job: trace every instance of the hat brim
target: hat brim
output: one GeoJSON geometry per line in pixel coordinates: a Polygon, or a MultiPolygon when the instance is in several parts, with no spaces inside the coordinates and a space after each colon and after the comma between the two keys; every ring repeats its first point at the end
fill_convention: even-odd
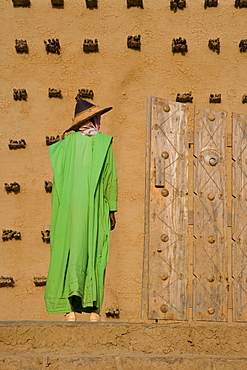
{"type": "Polygon", "coordinates": [[[99,114],[101,115],[111,110],[112,108],[113,107],[101,108],[97,106],[94,106],[76,115],[74,119],[73,124],[66,132],[72,131],[72,130],[76,131],[80,128],[83,123],[89,120],[95,116],[99,114]]]}

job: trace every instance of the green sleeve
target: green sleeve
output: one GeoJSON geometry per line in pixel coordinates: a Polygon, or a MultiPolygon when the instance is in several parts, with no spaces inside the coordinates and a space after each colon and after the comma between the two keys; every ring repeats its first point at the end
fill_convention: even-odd
{"type": "Polygon", "coordinates": [[[49,146],[49,150],[50,158],[52,165],[53,171],[55,174],[60,172],[62,167],[63,161],[63,141],[59,141],[59,142],[53,144],[49,146]]]}
{"type": "Polygon", "coordinates": [[[110,144],[106,157],[104,171],[103,175],[104,189],[104,196],[106,199],[109,205],[109,211],[117,211],[117,202],[118,188],[117,177],[116,166],[113,152],[112,147],[110,144]]]}
{"type": "Polygon", "coordinates": [[[50,233],[51,241],[51,250],[52,248],[54,238],[53,231],[54,229],[55,231],[57,221],[59,205],[60,205],[61,188],[63,183],[63,149],[62,142],[60,141],[56,143],[49,146],[49,150],[50,158],[52,164],[53,174],[52,200],[51,224],[51,235],[50,233]]]}

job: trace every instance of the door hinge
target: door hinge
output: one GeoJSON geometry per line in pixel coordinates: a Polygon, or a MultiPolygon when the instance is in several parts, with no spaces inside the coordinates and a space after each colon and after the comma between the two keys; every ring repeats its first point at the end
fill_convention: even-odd
{"type": "Polygon", "coordinates": [[[232,134],[230,133],[228,133],[226,138],[227,146],[228,147],[232,147],[232,134]]]}
{"type": "Polygon", "coordinates": [[[188,307],[191,308],[193,307],[193,304],[192,293],[188,293],[188,307]]]}
{"type": "Polygon", "coordinates": [[[193,225],[194,223],[194,210],[189,210],[188,213],[188,223],[189,225],[193,225]]]}
{"type": "Polygon", "coordinates": [[[164,187],[165,175],[165,162],[164,158],[159,157],[155,157],[157,158],[154,158],[155,177],[155,187],[164,187]]]}
{"type": "Polygon", "coordinates": [[[227,212],[227,227],[232,227],[232,213],[231,212],[227,212]]]}
{"type": "Polygon", "coordinates": [[[189,131],[188,134],[188,143],[189,147],[194,144],[194,131],[189,131]]]}

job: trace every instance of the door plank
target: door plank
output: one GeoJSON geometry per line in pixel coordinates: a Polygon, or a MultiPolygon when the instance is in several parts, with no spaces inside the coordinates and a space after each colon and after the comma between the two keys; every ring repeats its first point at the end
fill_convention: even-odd
{"type": "Polygon", "coordinates": [[[247,115],[242,115],[233,113],[232,118],[233,130],[233,150],[232,179],[232,193],[233,197],[232,204],[232,237],[233,241],[232,246],[232,266],[233,288],[233,321],[246,322],[247,320],[247,115]]]}
{"type": "Polygon", "coordinates": [[[188,162],[187,157],[188,153],[187,130],[187,105],[153,97],[149,97],[150,120],[148,128],[150,132],[150,143],[148,143],[147,153],[150,158],[147,162],[150,166],[147,188],[150,189],[146,208],[149,212],[146,236],[148,243],[148,269],[149,280],[148,319],[164,319],[187,320],[186,289],[186,277],[187,273],[186,260],[186,255],[188,219],[187,201],[188,193],[188,162]],[[159,172],[165,179],[158,183],[165,188],[157,187],[157,162],[164,164],[164,172],[159,167],[159,172]]]}
{"type": "Polygon", "coordinates": [[[227,246],[226,241],[227,237],[226,232],[227,228],[226,195],[226,182],[225,178],[226,174],[225,151],[226,145],[225,138],[227,113],[223,111],[216,111],[209,108],[204,108],[195,106],[194,166],[194,270],[193,293],[193,320],[227,321],[227,246]]]}

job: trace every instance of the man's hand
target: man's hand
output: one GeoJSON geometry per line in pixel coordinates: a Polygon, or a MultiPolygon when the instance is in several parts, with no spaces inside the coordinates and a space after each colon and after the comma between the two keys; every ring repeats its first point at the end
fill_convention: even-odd
{"type": "Polygon", "coordinates": [[[115,212],[109,212],[110,221],[111,229],[112,231],[115,227],[116,223],[115,215],[115,212]]]}

